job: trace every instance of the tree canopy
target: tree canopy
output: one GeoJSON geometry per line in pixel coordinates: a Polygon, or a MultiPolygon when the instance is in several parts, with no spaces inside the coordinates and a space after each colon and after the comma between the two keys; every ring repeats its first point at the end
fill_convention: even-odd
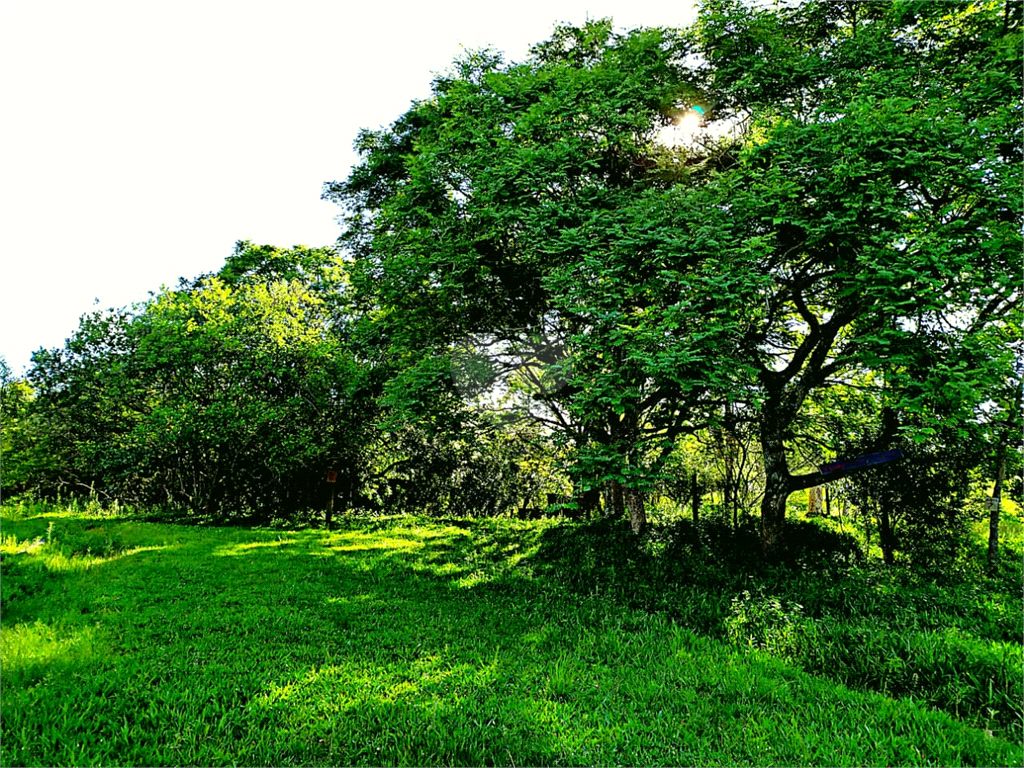
{"type": "Polygon", "coordinates": [[[770,556],[780,545],[790,494],[836,480],[876,518],[888,545],[898,540],[894,526],[928,525],[935,508],[963,509],[963,485],[989,478],[998,490],[1021,462],[1009,439],[1019,402],[1022,187],[1022,11],[1016,3],[826,2],[766,5],[730,0],[706,0],[692,28],[615,31],[610,20],[559,28],[519,63],[487,50],[465,54],[392,124],[356,137],[360,160],[347,179],[325,184],[324,196],[342,206],[343,233],[335,249],[240,244],[221,270],[161,291],[139,307],[88,315],[63,349],[38,352],[26,382],[4,382],[5,488],[94,489],[123,498],[169,501],[202,510],[302,508],[323,504],[322,474],[339,473],[345,504],[370,509],[393,504],[445,512],[503,514],[548,508],[578,515],[628,513],[633,532],[643,532],[651,498],[669,494],[697,515],[704,492],[716,492],[727,515],[759,506],[761,547],[770,556]],[[901,468],[823,477],[817,464],[899,445],[905,456],[901,468]]]}
{"type": "Polygon", "coordinates": [[[559,31],[524,63],[507,65],[496,55],[471,54],[391,127],[362,135],[356,143],[364,159],[346,182],[327,185],[326,195],[347,207],[346,243],[372,319],[395,347],[437,356],[467,333],[525,344],[557,335],[568,356],[554,363],[570,384],[554,393],[538,390],[552,421],[572,435],[585,485],[609,481],[624,486],[636,531],[643,527],[642,499],[677,436],[716,423],[723,409],[756,424],[765,473],[761,536],[767,552],[780,534],[789,493],[821,482],[820,473],[792,473],[794,433],[815,390],[880,384],[887,409],[906,416],[894,429],[924,439],[948,422],[970,419],[1008,371],[1007,350],[987,340],[997,327],[1019,328],[1021,14],[1009,4],[815,3],[768,8],[709,1],[691,31],[645,30],[617,36],[606,21],[559,31]],[[694,103],[707,105],[708,127],[732,128],[675,147],[659,144],[659,130],[694,103]]]}

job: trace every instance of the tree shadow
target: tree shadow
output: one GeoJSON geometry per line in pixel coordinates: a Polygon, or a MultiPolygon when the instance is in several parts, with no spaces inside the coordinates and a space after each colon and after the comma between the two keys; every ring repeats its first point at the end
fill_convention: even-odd
{"type": "MultiPolygon", "coordinates": [[[[88,628],[98,651],[78,665],[73,653],[57,648],[18,683],[4,683],[4,763],[399,764],[546,765],[610,761],[606,740],[615,741],[619,762],[700,762],[708,744],[700,739],[685,745],[676,738],[690,728],[733,729],[716,720],[722,700],[749,719],[736,722],[734,733],[775,717],[790,717],[821,693],[786,664],[739,658],[724,645],[681,632],[655,616],[622,610],[606,593],[566,595],[560,581],[586,552],[587,526],[501,525],[484,520],[468,527],[392,523],[372,531],[354,525],[339,531],[256,531],[135,525],[136,535],[160,548],[104,561],[86,572],[70,572],[44,600],[25,600],[11,626],[88,628]],[[749,665],[766,692],[751,700],[749,665]],[[534,578],[545,561],[564,576],[534,578]],[[603,719],[626,715],[631,719],[612,731],[603,719]],[[92,606],[87,615],[76,613],[78,601],[92,606]],[[675,734],[659,746],[655,733],[675,734]]],[[[790,751],[730,752],[744,763],[813,762],[795,744],[790,751]]],[[[657,547],[648,554],[620,554],[609,563],[637,569],[659,557],[657,547]]],[[[84,533],[104,536],[112,531],[99,528],[84,533]]]]}
{"type": "Polygon", "coordinates": [[[624,520],[603,519],[575,525],[563,525],[543,531],[535,559],[540,573],[577,592],[605,594],[620,599],[633,608],[667,611],[679,618],[699,619],[681,600],[704,599],[711,614],[691,628],[722,636],[723,607],[753,583],[785,585],[787,589],[803,584],[833,583],[862,560],[855,538],[801,520],[787,524],[787,539],[776,559],[767,562],[761,555],[759,532],[751,521],[736,528],[714,519],[696,523],[685,519],[666,524],[652,524],[642,539],[631,534],[624,520]]]}
{"type": "MultiPolygon", "coordinates": [[[[5,733],[36,726],[79,708],[108,715],[81,721],[74,733],[103,747],[106,761],[180,762],[181,750],[191,750],[192,762],[224,762],[208,744],[211,731],[223,742],[266,746],[265,762],[276,765],[290,749],[307,756],[295,762],[375,763],[386,746],[389,760],[417,764],[555,764],[565,757],[556,732],[524,708],[469,727],[473,737],[454,740],[437,725],[454,725],[465,712],[448,700],[469,701],[481,712],[491,695],[494,674],[510,679],[521,670],[501,649],[520,646],[537,621],[556,621],[557,606],[528,606],[529,595],[467,579],[480,569],[464,529],[385,531],[241,531],[155,526],[157,538],[171,537],[168,547],[139,558],[115,557],[61,574],[45,572],[46,588],[37,595],[17,595],[4,604],[5,641],[22,634],[25,653],[4,657],[5,733]],[[413,730],[400,746],[384,728],[366,749],[344,742],[347,720],[391,722],[397,718],[413,730]],[[310,726],[309,718],[321,705],[333,707],[341,698],[349,701],[332,720],[310,726]],[[318,697],[297,693],[306,678],[331,682],[318,697]],[[418,684],[428,661],[438,667],[432,689],[418,684]],[[130,724],[116,724],[124,712],[137,713],[130,724]],[[267,740],[267,727],[281,738],[267,740]],[[40,701],[38,685],[49,691],[40,701]],[[112,689],[118,696],[104,705],[112,689]],[[293,692],[275,699],[274,691],[293,692]]],[[[28,538],[39,533],[39,521],[18,521],[17,533],[28,538]]],[[[36,754],[42,762],[76,762],[71,756],[55,761],[53,751],[36,754]]],[[[81,528],[78,536],[103,536],[104,530],[81,528]]],[[[4,571],[24,556],[4,557],[4,571]]]]}
{"type": "Polygon", "coordinates": [[[1007,614],[1000,600],[1020,603],[1009,594],[982,603],[977,582],[961,584],[952,578],[940,583],[864,561],[854,539],[805,520],[787,523],[788,539],[779,559],[769,563],[759,557],[759,534],[753,525],[734,530],[714,520],[696,525],[686,520],[652,528],[642,540],[631,535],[625,522],[602,520],[575,526],[561,526],[544,532],[537,555],[538,571],[574,593],[600,595],[629,607],[668,616],[679,625],[706,636],[730,642],[739,650],[754,649],[798,664],[807,671],[861,689],[917,698],[975,725],[1001,728],[1012,734],[1021,733],[1020,613],[1007,614]]]}

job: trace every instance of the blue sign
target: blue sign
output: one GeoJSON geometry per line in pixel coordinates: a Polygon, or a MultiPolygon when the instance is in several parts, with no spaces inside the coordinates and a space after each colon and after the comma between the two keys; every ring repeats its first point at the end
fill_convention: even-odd
{"type": "Polygon", "coordinates": [[[896,449],[870,454],[852,459],[838,461],[820,466],[821,475],[827,475],[834,472],[860,469],[885,463],[897,459],[903,458],[902,452],[896,449]]]}

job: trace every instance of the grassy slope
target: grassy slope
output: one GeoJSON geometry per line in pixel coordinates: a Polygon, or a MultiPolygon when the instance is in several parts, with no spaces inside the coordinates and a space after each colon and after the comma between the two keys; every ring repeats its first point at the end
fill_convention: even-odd
{"type": "Polygon", "coordinates": [[[573,528],[544,521],[529,523],[482,521],[459,526],[394,519],[334,532],[193,528],[88,518],[79,512],[2,519],[2,765],[290,764],[547,765],[571,764],[1020,765],[1021,745],[914,702],[853,689],[761,652],[746,653],[713,631],[698,635],[659,612],[640,610],[583,579],[569,585],[557,569],[575,566],[596,574],[564,538],[573,528]]]}

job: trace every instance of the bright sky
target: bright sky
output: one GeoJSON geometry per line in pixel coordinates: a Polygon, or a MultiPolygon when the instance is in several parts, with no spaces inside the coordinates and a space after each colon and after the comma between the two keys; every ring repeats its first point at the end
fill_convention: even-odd
{"type": "Polygon", "coordinates": [[[524,57],[530,44],[547,39],[555,23],[611,16],[617,27],[687,26],[695,16],[691,3],[644,0],[547,0],[541,3],[260,0],[121,0],[0,0],[0,351],[16,373],[22,371],[36,348],[60,346],[97,299],[102,308],[128,305],[165,285],[220,267],[239,238],[285,246],[333,244],[340,232],[337,206],[319,200],[323,182],[345,178],[356,157],[350,148],[359,128],[390,124],[417,98],[428,96],[432,75],[444,71],[463,48],[495,47],[513,61],[524,57]]]}

